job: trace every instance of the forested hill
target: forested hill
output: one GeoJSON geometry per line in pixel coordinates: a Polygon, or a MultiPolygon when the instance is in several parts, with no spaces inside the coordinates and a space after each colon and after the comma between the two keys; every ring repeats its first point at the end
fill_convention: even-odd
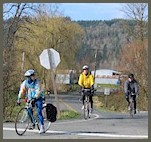
{"type": "Polygon", "coordinates": [[[131,20],[117,19],[112,19],[114,20],[102,21],[77,21],[77,23],[81,25],[85,30],[85,34],[84,39],[83,38],[84,43],[82,47],[77,55],[77,60],[80,62],[84,63],[85,61],[93,66],[94,66],[94,60],[95,62],[94,53],[95,50],[91,50],[98,48],[102,50],[98,50],[97,63],[97,68],[115,68],[119,61],[119,54],[121,49],[125,44],[131,40],[131,38],[128,33],[127,28],[128,27],[132,29],[134,29],[136,22],[131,20]]]}
{"type": "MultiPolygon", "coordinates": [[[[70,21],[74,23],[74,22],[78,24],[83,28],[85,32],[84,32],[82,45],[82,47],[80,43],[80,48],[73,54],[76,54],[76,61],[79,65],[80,66],[83,64],[88,64],[90,65],[92,69],[94,69],[95,59],[95,49],[100,49],[98,50],[97,63],[97,69],[102,68],[109,68],[116,69],[116,66],[119,62],[119,56],[120,50],[124,47],[126,43],[132,40],[130,34],[129,32],[128,34],[128,29],[131,30],[131,34],[133,32],[136,26],[136,21],[131,20],[119,19],[107,20],[101,21],[103,20],[81,21],[71,21],[71,19],[67,19],[70,21]]],[[[4,25],[3,35],[4,39],[6,38],[7,32],[5,29],[12,19],[7,20],[9,21],[4,21],[4,25]]],[[[21,26],[24,22],[22,21],[31,21],[32,19],[25,17],[23,17],[19,22],[18,26],[22,27],[21,26]]],[[[11,26],[10,34],[16,33],[13,30],[17,28],[15,27],[11,26]]],[[[6,44],[4,43],[8,41],[4,40],[3,44],[6,44]]],[[[76,42],[74,43],[78,42],[80,41],[74,41],[76,42]]],[[[54,26],[57,27],[57,25],[54,26]]],[[[30,32],[32,31],[31,29],[30,32]]],[[[12,39],[14,38],[9,38],[12,39]]]]}

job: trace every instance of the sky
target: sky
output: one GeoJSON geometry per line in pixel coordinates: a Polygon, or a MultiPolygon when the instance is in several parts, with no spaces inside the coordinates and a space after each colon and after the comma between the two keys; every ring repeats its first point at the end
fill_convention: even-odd
{"type": "MultiPolygon", "coordinates": [[[[114,19],[119,18],[125,19],[128,18],[125,14],[125,13],[121,11],[125,4],[126,3],[42,3],[40,4],[44,4],[47,6],[44,8],[48,9],[47,8],[49,9],[50,5],[52,5],[51,9],[52,8],[54,7],[52,6],[57,4],[57,5],[59,9],[58,10],[64,15],[62,16],[67,16],[71,18],[71,20],[77,21],[78,20],[110,20],[114,19]]],[[[8,7],[5,7],[5,10],[11,6],[10,4],[8,7]]],[[[3,16],[4,19],[8,17],[4,16],[3,16]]],[[[10,15],[6,15],[9,17],[10,17],[10,15]]],[[[37,3],[32,3],[35,4],[39,4],[37,3]]]]}
{"type": "Polygon", "coordinates": [[[60,8],[63,12],[65,16],[69,16],[71,19],[76,21],[79,20],[110,20],[116,18],[125,18],[125,16],[123,12],[121,12],[122,7],[122,3],[61,3],[59,6],[60,8]]]}

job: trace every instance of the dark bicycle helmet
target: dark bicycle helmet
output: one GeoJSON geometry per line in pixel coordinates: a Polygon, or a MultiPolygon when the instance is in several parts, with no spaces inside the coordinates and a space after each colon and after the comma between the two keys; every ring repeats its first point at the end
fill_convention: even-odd
{"type": "Polygon", "coordinates": [[[130,73],[128,76],[128,78],[134,78],[134,74],[130,73]]]}

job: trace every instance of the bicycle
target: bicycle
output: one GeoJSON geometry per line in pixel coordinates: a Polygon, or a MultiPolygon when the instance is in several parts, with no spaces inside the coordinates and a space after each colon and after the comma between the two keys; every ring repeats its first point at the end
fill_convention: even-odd
{"type": "Polygon", "coordinates": [[[84,97],[85,95],[84,104],[84,119],[86,119],[90,118],[90,101],[91,89],[84,89],[82,90],[84,97]]]}
{"type": "Polygon", "coordinates": [[[129,105],[130,109],[129,110],[130,115],[133,119],[135,113],[134,104],[134,97],[133,99],[134,95],[132,92],[129,96],[129,103],[130,101],[129,105]]]}
{"type": "MultiPolygon", "coordinates": [[[[18,111],[15,122],[15,130],[18,135],[21,136],[25,133],[27,129],[31,130],[29,126],[32,124],[30,117],[31,115],[31,117],[34,122],[35,126],[37,126],[37,129],[40,130],[38,117],[36,112],[35,107],[32,107],[33,103],[32,105],[32,101],[30,101],[28,105],[26,102],[26,106],[23,107],[18,111]],[[33,115],[31,114],[29,114],[28,109],[30,106],[33,110],[33,115]]],[[[45,133],[50,127],[51,123],[47,118],[46,108],[46,104],[44,103],[43,102],[42,114],[43,112],[44,121],[45,133]]],[[[35,127],[34,128],[35,130],[35,127]]]]}

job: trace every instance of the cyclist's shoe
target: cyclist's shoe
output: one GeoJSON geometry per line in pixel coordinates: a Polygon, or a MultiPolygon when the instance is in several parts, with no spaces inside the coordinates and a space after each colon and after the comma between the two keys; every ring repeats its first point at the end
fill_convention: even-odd
{"type": "Polygon", "coordinates": [[[82,98],[78,99],[82,102],[82,98]]]}
{"type": "Polygon", "coordinates": [[[90,112],[91,115],[93,111],[93,110],[91,107],[90,112]]]}
{"type": "Polygon", "coordinates": [[[130,110],[130,106],[128,106],[128,110],[130,110]]]}
{"type": "Polygon", "coordinates": [[[136,114],[136,110],[134,110],[134,114],[136,114]]]}
{"type": "Polygon", "coordinates": [[[81,109],[83,110],[84,108],[84,104],[81,109]]]}
{"type": "Polygon", "coordinates": [[[45,130],[44,125],[41,125],[40,129],[39,134],[41,134],[45,133],[45,130]]]}
{"type": "Polygon", "coordinates": [[[35,128],[35,124],[33,123],[29,126],[29,130],[33,130],[35,128]]]}

